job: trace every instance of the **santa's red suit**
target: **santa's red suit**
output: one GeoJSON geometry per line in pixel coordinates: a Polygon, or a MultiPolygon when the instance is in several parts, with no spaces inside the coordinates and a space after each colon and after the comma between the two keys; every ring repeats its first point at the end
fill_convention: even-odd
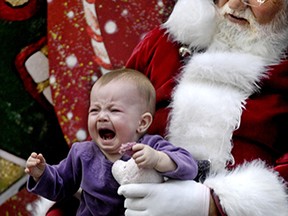
{"type": "Polygon", "coordinates": [[[288,97],[288,59],[282,59],[280,64],[271,66],[267,60],[257,56],[233,52],[209,51],[209,31],[214,31],[208,20],[213,17],[213,6],[202,5],[211,16],[207,16],[202,23],[207,26],[201,27],[200,32],[194,25],[201,25],[201,22],[193,22],[196,17],[193,10],[196,1],[187,1],[183,0],[177,2],[176,6],[169,19],[164,25],[151,31],[135,49],[126,66],[143,72],[152,81],[157,93],[157,111],[155,115],[154,122],[150,129],[150,133],[159,133],[167,136],[175,144],[186,148],[199,160],[205,159],[211,161],[211,175],[207,177],[203,184],[213,189],[220,199],[220,203],[227,215],[288,215],[287,197],[284,178],[288,182],[288,97]],[[178,53],[186,44],[201,47],[202,53],[194,53],[190,56],[182,56],[178,53]],[[167,131],[168,115],[171,121],[167,131]]]}

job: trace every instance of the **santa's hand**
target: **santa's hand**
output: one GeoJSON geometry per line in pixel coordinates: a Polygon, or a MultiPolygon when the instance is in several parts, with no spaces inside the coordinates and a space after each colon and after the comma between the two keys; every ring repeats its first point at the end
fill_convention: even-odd
{"type": "Polygon", "coordinates": [[[188,181],[182,181],[170,180],[166,182],[159,184],[129,184],[121,186],[118,190],[118,194],[126,196],[125,204],[125,208],[127,208],[125,215],[128,216],[176,216],[208,216],[210,193],[209,188],[202,184],[196,182],[192,180],[188,181]]]}

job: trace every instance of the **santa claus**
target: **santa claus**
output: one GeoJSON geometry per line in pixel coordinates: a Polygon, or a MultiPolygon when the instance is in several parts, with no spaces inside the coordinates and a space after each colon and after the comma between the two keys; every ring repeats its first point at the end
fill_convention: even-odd
{"type": "Polygon", "coordinates": [[[135,49],[126,66],[141,71],[150,78],[157,92],[157,111],[150,132],[166,134],[171,142],[187,149],[199,160],[210,161],[209,171],[201,178],[202,182],[190,181],[168,181],[162,184],[134,184],[121,186],[118,192],[126,197],[125,207],[127,216],[143,215],[147,216],[174,215],[181,216],[194,215],[198,216],[217,215],[257,216],[264,215],[288,216],[288,207],[286,182],[288,178],[288,102],[287,98],[288,86],[288,61],[287,57],[288,39],[288,0],[220,0],[216,1],[206,0],[179,0],[167,22],[150,32],[135,49]]]}

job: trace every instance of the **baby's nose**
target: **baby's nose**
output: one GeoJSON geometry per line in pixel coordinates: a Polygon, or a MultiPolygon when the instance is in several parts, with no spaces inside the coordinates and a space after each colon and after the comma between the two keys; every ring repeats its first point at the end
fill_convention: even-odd
{"type": "Polygon", "coordinates": [[[99,112],[98,117],[98,121],[107,121],[108,119],[108,113],[104,111],[100,111],[102,112],[99,112]]]}

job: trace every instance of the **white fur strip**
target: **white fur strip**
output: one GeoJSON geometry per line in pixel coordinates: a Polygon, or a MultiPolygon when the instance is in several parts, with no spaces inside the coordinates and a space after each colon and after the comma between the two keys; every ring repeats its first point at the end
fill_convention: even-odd
{"type": "MultiPolygon", "coordinates": [[[[30,211],[32,216],[45,216],[49,209],[56,203],[55,201],[51,201],[41,196],[39,196],[39,199],[33,203],[28,206],[25,207],[30,211]]],[[[74,195],[74,197],[80,200],[81,195],[82,191],[82,190],[80,187],[79,189],[74,195]]]]}
{"type": "Polygon", "coordinates": [[[266,75],[265,62],[263,58],[248,53],[234,52],[217,52],[207,52],[203,53],[195,54],[185,67],[182,78],[183,82],[187,81],[191,81],[196,82],[197,80],[209,82],[212,85],[229,85],[233,87],[239,88],[240,90],[245,92],[249,95],[258,87],[257,82],[266,75]]]}
{"type": "Polygon", "coordinates": [[[215,6],[212,0],[179,0],[176,4],[168,20],[163,25],[168,31],[174,40],[179,41],[190,46],[201,47],[201,48],[206,47],[210,44],[212,37],[214,30],[215,32],[216,22],[215,23],[216,15],[216,11],[215,6]]]}
{"type": "Polygon", "coordinates": [[[224,169],[228,161],[234,160],[231,156],[231,140],[233,132],[239,125],[243,107],[248,96],[256,90],[259,79],[265,75],[265,71],[264,62],[258,57],[236,53],[207,53],[207,52],[193,57],[184,69],[178,85],[176,87],[173,95],[172,108],[168,136],[169,140],[175,145],[188,149],[196,159],[210,159],[212,163],[212,171],[224,169]]]}
{"type": "Polygon", "coordinates": [[[31,212],[31,216],[45,216],[48,211],[53,205],[55,202],[49,200],[43,197],[39,196],[39,199],[25,208],[31,212]]]}
{"type": "Polygon", "coordinates": [[[253,161],[253,162],[244,164],[231,172],[223,172],[213,176],[209,176],[204,183],[207,186],[214,189],[215,193],[219,196],[221,205],[229,216],[261,216],[265,215],[274,216],[288,216],[288,199],[284,182],[272,170],[265,166],[264,162],[258,161],[253,161]]]}

